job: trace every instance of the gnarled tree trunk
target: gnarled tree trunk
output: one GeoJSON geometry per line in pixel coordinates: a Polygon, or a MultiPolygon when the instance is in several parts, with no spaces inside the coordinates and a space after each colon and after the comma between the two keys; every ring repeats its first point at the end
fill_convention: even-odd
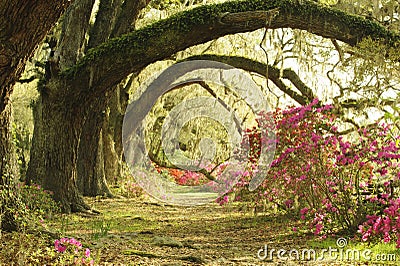
{"type": "Polygon", "coordinates": [[[15,83],[20,77],[24,69],[26,62],[32,55],[36,47],[42,40],[70,3],[68,0],[52,1],[41,0],[25,1],[4,0],[0,2],[0,113],[0,188],[3,192],[0,201],[0,229],[11,231],[17,229],[17,223],[13,215],[10,211],[15,210],[13,194],[13,179],[17,177],[18,172],[15,164],[11,130],[11,108],[10,99],[13,87],[15,83]],[[42,14],[46,14],[46,19],[43,19],[42,14]],[[5,193],[7,189],[11,193],[5,193]]]}
{"type": "MultiPolygon", "coordinates": [[[[43,122],[40,126],[42,140],[33,142],[32,148],[33,154],[41,154],[39,162],[37,156],[32,162],[32,166],[35,165],[35,171],[43,177],[37,181],[41,181],[43,188],[53,192],[53,198],[60,203],[64,212],[71,212],[88,210],[89,208],[84,202],[82,197],[78,190],[76,183],[77,177],[77,160],[78,156],[77,152],[81,133],[83,125],[83,116],[79,100],[69,97],[70,102],[60,102],[61,97],[57,92],[61,90],[54,90],[54,87],[45,89],[49,91],[41,94],[41,108],[35,111],[40,111],[40,116],[43,122]],[[71,108],[63,108],[68,105],[71,108]]],[[[52,86],[57,86],[53,83],[52,86]]]]}
{"type": "Polygon", "coordinates": [[[105,135],[103,139],[104,141],[104,149],[105,165],[106,177],[109,183],[116,183],[123,173],[123,157],[122,134],[122,125],[125,112],[129,99],[129,95],[126,91],[131,86],[128,81],[128,85],[124,87],[120,85],[117,90],[113,95],[108,105],[109,107],[109,112],[105,113],[107,114],[103,129],[105,135]]]}
{"type": "MultiPolygon", "coordinates": [[[[41,82],[39,90],[40,96],[34,109],[35,126],[32,143],[30,160],[27,173],[28,180],[41,184],[46,189],[54,193],[53,198],[61,203],[61,207],[64,212],[82,211],[89,209],[77,187],[77,171],[78,149],[81,134],[85,119],[83,98],[78,96],[65,82],[60,80],[59,72],[76,64],[77,60],[83,56],[86,41],[85,37],[89,26],[90,17],[95,0],[81,0],[75,2],[67,11],[62,21],[60,39],[51,47],[52,51],[48,60],[45,76],[41,82]]],[[[85,90],[87,84],[82,82],[78,89],[75,85],[75,90],[85,90]]]]}
{"type": "Polygon", "coordinates": [[[86,196],[92,196],[103,195],[111,197],[112,195],[107,185],[104,166],[105,164],[104,160],[103,135],[102,129],[104,122],[105,111],[103,111],[105,105],[103,97],[94,102],[90,107],[90,111],[87,115],[83,128],[78,153],[78,187],[82,194],[86,196]]]}
{"type": "MultiPolygon", "coordinates": [[[[124,81],[120,85],[114,86],[113,90],[95,100],[93,104],[87,106],[87,115],[79,148],[78,171],[78,182],[80,190],[85,196],[94,196],[101,195],[112,196],[106,181],[113,182],[122,174],[122,147],[121,132],[123,116],[128,99],[124,90],[124,81]]],[[[119,36],[132,30],[138,15],[139,11],[147,5],[148,1],[140,1],[130,0],[128,1],[101,1],[94,26],[92,28],[87,48],[89,49],[97,46],[111,38],[119,36]]]]}

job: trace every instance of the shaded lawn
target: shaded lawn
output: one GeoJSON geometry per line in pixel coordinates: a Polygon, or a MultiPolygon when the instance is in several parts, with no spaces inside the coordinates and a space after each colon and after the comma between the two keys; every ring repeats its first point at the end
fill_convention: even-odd
{"type": "MultiPolygon", "coordinates": [[[[267,259],[261,261],[257,256],[257,252],[266,245],[270,248],[290,250],[294,248],[299,250],[309,248],[313,236],[295,232],[291,229],[298,226],[298,222],[285,216],[277,214],[260,214],[256,216],[250,213],[239,210],[241,205],[235,204],[222,207],[214,203],[203,206],[191,207],[172,206],[159,203],[151,199],[140,200],[136,199],[87,199],[87,202],[103,214],[96,216],[85,216],[77,214],[69,215],[61,215],[48,223],[49,228],[58,230],[62,236],[74,237],[82,242],[83,246],[91,249],[97,265],[346,265],[364,265],[368,263],[356,262],[342,262],[329,259],[317,262],[308,260],[298,261],[287,261],[278,259],[275,252],[274,260],[267,259]]],[[[35,265],[54,264],[54,260],[49,254],[56,256],[53,245],[54,238],[34,236],[20,233],[20,235],[3,234],[1,241],[2,247],[0,262],[5,265],[9,265],[11,261],[24,265],[29,262],[35,265]]]]}
{"type": "Polygon", "coordinates": [[[279,243],[283,247],[290,247],[297,239],[290,228],[292,222],[279,216],[256,216],[243,212],[239,212],[233,206],[227,207],[221,207],[216,204],[210,204],[205,206],[187,207],[164,205],[151,200],[144,201],[121,199],[106,199],[99,202],[92,202],[93,206],[104,214],[100,217],[85,218],[74,215],[67,228],[66,235],[79,236],[87,243],[94,252],[100,251],[100,262],[121,263],[135,265],[194,265],[198,264],[217,265],[256,265],[261,262],[257,257],[257,251],[266,244],[279,243]],[[156,237],[171,238],[179,243],[175,246],[161,246],[155,242],[156,237]],[[108,225],[110,229],[106,236],[95,239],[94,234],[101,232],[101,224],[108,225]]]}

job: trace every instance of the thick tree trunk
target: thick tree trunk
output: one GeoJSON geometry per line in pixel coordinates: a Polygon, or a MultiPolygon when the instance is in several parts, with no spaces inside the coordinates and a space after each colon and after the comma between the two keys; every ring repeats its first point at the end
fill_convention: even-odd
{"type": "Polygon", "coordinates": [[[99,195],[111,197],[112,195],[107,185],[106,177],[104,168],[105,164],[104,160],[103,137],[102,126],[103,128],[105,113],[105,108],[106,104],[100,100],[93,103],[88,114],[84,124],[79,147],[78,154],[78,186],[81,193],[85,196],[97,196],[99,195]]]}
{"type": "Polygon", "coordinates": [[[53,198],[61,204],[62,211],[68,213],[70,212],[83,211],[90,209],[84,202],[82,195],[79,192],[76,184],[77,172],[77,157],[79,141],[83,124],[83,116],[79,107],[79,102],[75,101],[69,102],[60,102],[61,97],[57,94],[53,94],[49,91],[48,95],[46,92],[41,96],[41,108],[36,108],[36,116],[40,116],[42,121],[39,128],[35,128],[35,140],[32,144],[32,153],[40,156],[33,156],[28,169],[29,176],[43,185],[43,188],[53,192],[53,198]]]}
{"type": "Polygon", "coordinates": [[[0,230],[11,231],[17,230],[18,224],[13,215],[13,205],[16,195],[12,193],[15,184],[14,180],[18,177],[18,173],[12,141],[11,128],[11,104],[4,104],[4,109],[0,113],[0,184],[0,190],[2,193],[0,196],[0,230]]]}
{"type": "MultiPolygon", "coordinates": [[[[40,89],[41,95],[39,100],[35,105],[34,111],[35,127],[31,150],[31,158],[28,168],[28,181],[42,184],[44,188],[54,192],[54,199],[60,202],[64,212],[82,211],[89,208],[85,205],[82,197],[77,188],[77,158],[79,141],[82,129],[84,118],[79,101],[83,99],[73,94],[69,94],[68,86],[58,80],[60,70],[66,69],[74,65],[78,59],[82,57],[85,48],[86,38],[91,13],[95,0],[90,0],[77,1],[69,8],[62,21],[60,39],[56,45],[51,47],[52,51],[47,64],[46,74],[40,89]]],[[[81,87],[76,89],[81,89],[85,86],[82,82],[81,87]]]]}
{"type": "Polygon", "coordinates": [[[122,127],[123,119],[125,112],[129,99],[129,94],[125,91],[129,85],[124,88],[123,86],[118,86],[117,90],[113,95],[109,103],[109,112],[105,113],[107,114],[104,126],[103,125],[104,143],[104,147],[105,167],[106,175],[108,182],[116,184],[116,183],[123,173],[123,157],[122,134],[122,127]]]}
{"type": "Polygon", "coordinates": [[[14,161],[11,128],[11,110],[10,99],[13,86],[20,77],[24,69],[27,60],[33,54],[34,50],[70,3],[68,0],[52,1],[37,0],[33,1],[21,1],[5,0],[0,2],[0,96],[0,166],[1,184],[8,184],[9,176],[16,173],[14,161]],[[39,15],[46,14],[46,19],[39,15]]]}
{"type": "MultiPolygon", "coordinates": [[[[80,190],[85,196],[112,195],[107,185],[107,181],[111,182],[115,182],[117,178],[121,176],[122,170],[122,144],[121,133],[123,116],[128,99],[125,92],[119,93],[124,90],[122,83],[114,87],[114,90],[109,92],[98,99],[86,111],[87,115],[79,148],[78,163],[78,185],[80,190]]],[[[132,30],[139,12],[148,2],[132,0],[122,1],[101,1],[99,7],[95,23],[90,33],[87,49],[94,48],[112,37],[119,36],[132,30]]]]}
{"type": "Polygon", "coordinates": [[[15,161],[11,130],[11,108],[10,99],[13,86],[20,77],[25,67],[26,62],[33,52],[36,47],[43,39],[62,13],[71,2],[67,0],[53,1],[38,0],[32,1],[23,1],[5,0],[0,2],[0,101],[0,189],[1,193],[0,200],[0,230],[12,231],[18,229],[18,224],[12,212],[21,207],[17,205],[17,197],[13,181],[18,175],[17,167],[15,161]],[[46,14],[46,19],[43,19],[43,14],[46,14]]]}
{"type": "Polygon", "coordinates": [[[106,183],[115,183],[122,174],[123,149],[122,146],[122,123],[129,96],[122,85],[118,85],[115,92],[111,92],[112,96],[108,104],[98,100],[90,107],[85,122],[79,146],[78,161],[78,186],[83,195],[88,196],[95,196],[100,195],[113,196],[106,183]]]}

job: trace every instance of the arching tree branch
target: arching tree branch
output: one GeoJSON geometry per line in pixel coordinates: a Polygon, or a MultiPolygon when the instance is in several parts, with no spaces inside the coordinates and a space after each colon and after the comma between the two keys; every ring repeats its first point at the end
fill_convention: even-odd
{"type": "Polygon", "coordinates": [[[366,37],[376,40],[381,40],[390,47],[397,47],[400,36],[387,30],[375,22],[318,4],[312,1],[274,0],[270,1],[254,0],[246,0],[198,7],[159,21],[147,27],[109,41],[92,50],[75,66],[64,73],[64,82],[71,87],[75,87],[74,83],[87,81],[90,85],[87,91],[73,92],[70,97],[85,97],[103,93],[129,74],[140,70],[149,64],[168,57],[176,52],[197,44],[203,43],[225,35],[252,31],[265,27],[268,21],[268,28],[292,28],[305,30],[323,37],[336,39],[354,46],[366,37]]]}
{"type": "Polygon", "coordinates": [[[238,68],[251,72],[256,73],[269,79],[283,92],[289,96],[301,105],[305,105],[313,100],[315,96],[310,88],[305,84],[301,80],[298,76],[293,70],[289,69],[284,69],[281,77],[281,70],[273,66],[268,66],[267,64],[247,58],[238,56],[230,56],[212,55],[208,54],[206,55],[202,55],[192,56],[184,60],[207,60],[218,61],[232,66],[238,68]],[[293,90],[289,87],[281,80],[282,78],[290,81],[301,93],[300,94],[293,90]],[[268,74],[268,77],[265,76],[268,74]]]}

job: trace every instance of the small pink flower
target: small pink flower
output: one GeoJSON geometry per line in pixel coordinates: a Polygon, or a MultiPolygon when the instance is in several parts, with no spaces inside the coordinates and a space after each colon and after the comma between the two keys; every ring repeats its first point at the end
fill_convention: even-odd
{"type": "Polygon", "coordinates": [[[85,250],[85,255],[88,259],[90,256],[90,250],[91,249],[87,248],[85,250]]]}
{"type": "Polygon", "coordinates": [[[314,234],[315,235],[321,234],[320,233],[323,228],[323,225],[320,223],[319,223],[315,225],[315,229],[314,234]]]}
{"type": "Polygon", "coordinates": [[[362,234],[364,232],[364,228],[361,224],[360,226],[359,224],[357,232],[362,234]]]}
{"type": "Polygon", "coordinates": [[[384,235],[384,243],[389,243],[391,239],[391,238],[389,234],[390,233],[385,232],[384,235]]]}
{"type": "Polygon", "coordinates": [[[289,208],[292,206],[293,202],[293,200],[289,199],[285,201],[284,203],[288,209],[289,208]]]}
{"type": "Polygon", "coordinates": [[[305,207],[306,208],[301,209],[300,212],[303,216],[304,215],[307,214],[309,209],[305,207]]]}
{"type": "Polygon", "coordinates": [[[370,235],[370,232],[366,231],[368,232],[365,232],[362,236],[362,241],[366,242],[368,239],[370,235]]]}
{"type": "Polygon", "coordinates": [[[63,245],[61,241],[57,239],[58,240],[55,240],[54,244],[56,251],[61,253],[65,252],[66,248],[67,247],[63,245]]]}
{"type": "Polygon", "coordinates": [[[72,237],[69,241],[69,242],[71,245],[75,245],[75,246],[80,248],[81,246],[82,248],[82,244],[80,242],[73,238],[72,237]]]}

